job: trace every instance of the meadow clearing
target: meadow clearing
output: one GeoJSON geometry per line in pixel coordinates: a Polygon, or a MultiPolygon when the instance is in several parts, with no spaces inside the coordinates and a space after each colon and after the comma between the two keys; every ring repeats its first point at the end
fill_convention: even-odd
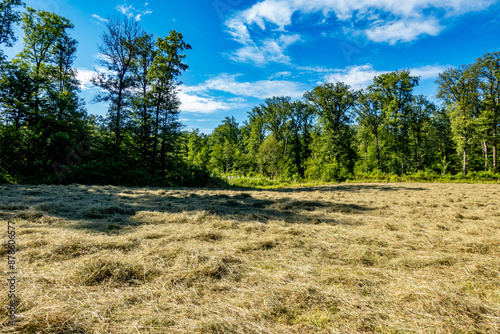
{"type": "MultiPolygon", "coordinates": [[[[240,189],[135,188],[83,185],[53,186],[0,185],[0,216],[3,245],[0,252],[1,277],[7,277],[7,221],[15,222],[17,230],[17,326],[7,327],[7,307],[0,309],[3,333],[500,333],[500,186],[493,184],[364,183],[264,190],[240,189]]],[[[7,281],[1,279],[0,304],[7,305],[7,281]]]]}

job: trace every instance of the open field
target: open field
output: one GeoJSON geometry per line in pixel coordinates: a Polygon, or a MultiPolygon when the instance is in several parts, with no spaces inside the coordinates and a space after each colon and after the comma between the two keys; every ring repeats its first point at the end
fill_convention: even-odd
{"type": "MultiPolygon", "coordinates": [[[[0,332],[39,333],[496,333],[500,331],[500,186],[484,184],[373,184],[347,184],[276,190],[233,190],[134,188],[103,186],[38,186],[0,185],[0,216],[3,244],[7,239],[7,220],[15,222],[17,227],[18,299],[18,324],[16,328],[1,327],[0,332]]],[[[4,278],[7,271],[6,245],[1,248],[0,268],[4,278]]],[[[7,282],[2,278],[0,304],[7,305],[7,282]]],[[[8,320],[5,306],[1,310],[2,324],[8,320]]]]}

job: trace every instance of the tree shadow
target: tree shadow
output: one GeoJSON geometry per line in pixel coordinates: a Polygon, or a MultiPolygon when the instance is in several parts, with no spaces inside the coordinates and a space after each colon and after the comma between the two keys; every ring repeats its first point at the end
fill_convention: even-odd
{"type": "MultiPolygon", "coordinates": [[[[279,198],[257,198],[255,191],[264,191],[255,189],[249,191],[232,189],[228,190],[173,188],[166,189],[158,188],[130,188],[106,186],[67,185],[69,186],[13,186],[0,196],[0,218],[21,219],[38,224],[61,226],[56,222],[63,220],[69,223],[68,227],[109,234],[125,232],[126,228],[133,228],[147,223],[137,217],[137,213],[144,211],[163,214],[167,224],[170,216],[181,213],[190,214],[204,213],[206,219],[216,217],[242,222],[255,221],[263,223],[273,220],[284,221],[288,223],[317,224],[321,223],[332,224],[356,224],[349,220],[336,218],[335,213],[354,215],[373,210],[378,208],[354,204],[339,203],[331,200],[316,200],[287,197],[279,198]]],[[[270,190],[270,192],[286,193],[308,191],[339,191],[339,187],[318,187],[314,190],[306,188],[283,190],[270,190]]]]}

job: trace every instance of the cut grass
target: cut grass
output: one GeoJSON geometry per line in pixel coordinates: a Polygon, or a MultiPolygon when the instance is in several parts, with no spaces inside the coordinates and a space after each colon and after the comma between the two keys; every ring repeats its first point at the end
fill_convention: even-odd
{"type": "MultiPolygon", "coordinates": [[[[264,190],[242,190],[130,188],[101,186],[40,186],[4,185],[0,197],[0,216],[6,241],[7,221],[14,221],[17,227],[18,299],[18,322],[15,328],[7,328],[7,308],[0,308],[1,332],[36,333],[496,333],[500,330],[500,194],[497,185],[475,184],[381,184],[370,183],[264,190]]],[[[6,261],[0,261],[0,269],[5,277],[6,261]]],[[[5,294],[0,301],[5,306],[8,301],[5,294]]],[[[0,254],[6,260],[5,244],[0,254]]],[[[5,280],[1,288],[7,291],[5,280]]]]}

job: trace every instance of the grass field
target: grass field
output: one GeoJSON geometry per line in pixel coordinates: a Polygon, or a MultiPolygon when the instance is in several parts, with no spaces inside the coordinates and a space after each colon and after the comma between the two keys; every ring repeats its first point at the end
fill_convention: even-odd
{"type": "MultiPolygon", "coordinates": [[[[7,221],[15,222],[17,227],[18,303],[17,327],[0,327],[2,333],[378,333],[496,333],[500,331],[500,186],[489,184],[372,184],[347,184],[275,190],[241,190],[130,188],[106,186],[40,186],[0,185],[0,216],[3,245],[0,251],[0,269],[4,278],[7,274],[7,221]]],[[[7,282],[1,279],[0,304],[7,305],[7,282]]],[[[3,324],[7,323],[7,308],[0,309],[3,324]]]]}

